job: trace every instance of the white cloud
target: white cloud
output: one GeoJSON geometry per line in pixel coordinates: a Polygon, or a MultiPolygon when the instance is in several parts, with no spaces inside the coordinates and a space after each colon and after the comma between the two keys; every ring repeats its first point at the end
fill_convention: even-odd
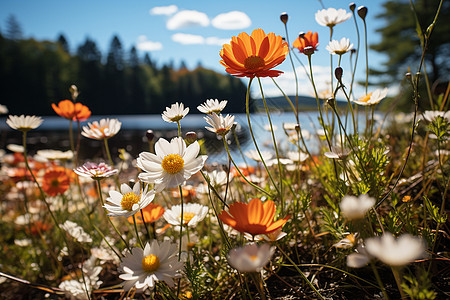
{"type": "Polygon", "coordinates": [[[148,12],[152,15],[171,15],[178,11],[178,7],[175,5],[169,5],[171,6],[167,6],[155,7],[153,8],[148,12]]]}
{"type": "Polygon", "coordinates": [[[149,41],[145,35],[142,35],[138,37],[136,49],[143,51],[156,51],[164,49],[162,43],[159,42],[149,41]]]}
{"type": "Polygon", "coordinates": [[[230,43],[230,40],[232,39],[221,39],[217,37],[210,37],[206,38],[206,44],[211,45],[216,45],[223,46],[223,44],[230,43]]]}
{"type": "Polygon", "coordinates": [[[197,35],[180,33],[177,33],[172,35],[172,40],[176,42],[184,45],[203,44],[205,43],[205,38],[201,36],[197,35]]]}
{"type": "Polygon", "coordinates": [[[208,16],[204,13],[198,11],[192,10],[185,10],[177,13],[172,17],[168,21],[166,25],[167,29],[171,30],[175,30],[188,27],[198,26],[205,27],[209,26],[210,22],[208,16]]]}
{"type": "Polygon", "coordinates": [[[212,25],[218,29],[231,30],[241,29],[246,28],[250,26],[252,22],[251,21],[247,14],[244,13],[239,11],[231,11],[231,12],[220,14],[215,17],[212,21],[212,25]]]}

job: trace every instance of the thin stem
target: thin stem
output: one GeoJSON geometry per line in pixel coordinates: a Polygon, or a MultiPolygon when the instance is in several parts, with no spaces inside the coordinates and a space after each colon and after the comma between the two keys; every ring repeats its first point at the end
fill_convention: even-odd
{"type": "MultiPolygon", "coordinates": [[[[296,108],[293,110],[295,114],[298,125],[299,123],[299,106],[298,87],[298,79],[297,75],[293,61],[291,51],[288,52],[288,53],[291,64],[293,71],[295,80],[296,92],[295,98],[296,100],[296,108]]],[[[289,45],[290,45],[288,31],[286,23],[284,23],[286,35],[286,40],[288,44],[289,45]]],[[[273,77],[271,77],[272,79],[273,81],[273,77]]]]}
{"type": "Polygon", "coordinates": [[[182,260],[181,259],[182,245],[182,232],[184,221],[184,213],[183,208],[184,210],[184,204],[183,191],[181,185],[179,185],[180,198],[181,206],[181,213],[180,217],[181,217],[180,223],[180,227],[179,244],[179,250],[178,261],[182,260]]]}
{"type": "Polygon", "coordinates": [[[250,116],[249,101],[249,96],[251,83],[253,79],[254,78],[250,78],[249,83],[247,88],[246,99],[246,112],[249,129],[252,140],[259,155],[261,159],[261,161],[273,185],[277,192],[280,196],[281,197],[280,191],[278,189],[277,185],[272,176],[266,164],[258,146],[255,138],[251,124],[250,116]]]}
{"type": "Polygon", "coordinates": [[[279,247],[278,248],[280,251],[289,261],[299,273],[309,286],[310,286],[320,299],[325,300],[325,299],[320,293],[314,286],[307,278],[304,274],[298,267],[284,251],[279,247]]]}
{"type": "Polygon", "coordinates": [[[367,37],[368,39],[367,31],[367,27],[366,23],[365,18],[362,18],[364,27],[365,39],[365,51],[366,69],[366,73],[365,90],[365,94],[367,94],[368,84],[368,76],[369,72],[368,61],[368,46],[367,37]]]}
{"type": "MultiPolygon", "coordinates": [[[[118,229],[117,228],[114,224],[111,219],[106,213],[106,211],[105,210],[106,217],[109,222],[112,226],[123,242],[130,252],[131,252],[131,250],[128,244],[122,236],[118,229]]],[[[100,200],[103,208],[105,209],[104,206],[104,202],[102,193],[100,180],[96,180],[99,197],[100,200]]]]}
{"type": "Polygon", "coordinates": [[[144,248],[141,238],[140,238],[136,223],[135,214],[133,214],[133,222],[136,235],[137,239],[138,240],[140,245],[143,250],[144,248]]]}
{"type": "Polygon", "coordinates": [[[377,281],[378,284],[384,296],[385,300],[389,300],[389,298],[381,280],[380,276],[378,272],[374,263],[372,261],[370,264],[377,281]]]}
{"type": "Polygon", "coordinates": [[[397,286],[398,289],[400,293],[401,297],[401,299],[407,299],[407,298],[401,286],[401,278],[399,270],[397,267],[391,267],[392,272],[394,276],[397,286]]]}

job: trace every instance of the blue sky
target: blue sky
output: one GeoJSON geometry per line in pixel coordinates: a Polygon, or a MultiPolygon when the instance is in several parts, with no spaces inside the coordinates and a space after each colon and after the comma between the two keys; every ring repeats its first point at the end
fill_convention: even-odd
{"type": "MultiPolygon", "coordinates": [[[[287,12],[289,16],[288,29],[291,42],[297,37],[298,32],[317,31],[319,35],[319,51],[313,55],[314,71],[319,90],[324,89],[329,76],[329,53],[325,48],[329,40],[329,29],[318,24],[313,15],[323,7],[319,1],[309,0],[246,1],[242,0],[212,1],[126,0],[80,0],[74,1],[52,0],[20,0],[14,1],[0,0],[0,30],[5,31],[7,16],[14,15],[21,25],[26,38],[34,38],[40,40],[55,40],[60,33],[65,34],[72,52],[89,37],[95,41],[105,56],[113,35],[118,35],[126,52],[135,44],[143,55],[146,51],[158,65],[172,61],[177,68],[183,60],[189,68],[194,68],[200,62],[205,67],[225,74],[224,69],[219,63],[221,45],[240,33],[244,31],[250,34],[253,29],[262,28],[266,33],[272,32],[285,37],[284,26],[279,19],[280,13],[287,12]]],[[[367,19],[369,43],[376,43],[380,37],[374,30],[383,26],[383,21],[374,17],[382,11],[381,1],[365,1],[355,2],[357,6],[364,5],[369,9],[367,19]]],[[[287,94],[292,94],[294,85],[292,69],[288,59],[276,69],[286,72],[276,80],[287,94]]],[[[356,44],[356,36],[353,18],[335,26],[333,39],[349,38],[351,43],[356,44]]],[[[309,95],[313,92],[301,66],[296,62],[296,67],[300,77],[300,93],[309,95]]],[[[344,8],[349,12],[348,1],[322,0],[324,7],[344,8]]],[[[378,66],[385,57],[373,52],[369,52],[369,65],[378,66]]],[[[269,80],[263,81],[266,95],[275,96],[279,93],[269,80]]],[[[357,74],[358,79],[364,79],[365,61],[360,59],[357,74]]],[[[349,57],[343,57],[344,74],[348,76],[349,57]]],[[[308,63],[305,56],[298,55],[304,64],[308,63]]],[[[358,26],[362,29],[361,19],[357,17],[358,26]]],[[[335,64],[338,57],[334,57],[335,64]]],[[[258,92],[254,90],[255,97],[258,92]]]]}

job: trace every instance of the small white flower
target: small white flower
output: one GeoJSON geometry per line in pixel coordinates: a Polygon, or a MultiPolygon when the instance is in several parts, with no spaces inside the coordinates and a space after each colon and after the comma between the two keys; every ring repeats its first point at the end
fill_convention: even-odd
{"type": "Polygon", "coordinates": [[[142,191],[140,188],[140,183],[139,181],[133,185],[133,190],[129,185],[125,184],[121,184],[121,192],[115,191],[110,191],[109,193],[110,197],[106,199],[110,204],[106,203],[103,207],[109,211],[108,216],[114,216],[112,217],[121,216],[128,217],[133,215],[137,213],[141,209],[145,208],[149,203],[151,203],[155,196],[154,190],[148,191],[148,184],[142,191]]]}
{"type": "MultiPolygon", "coordinates": [[[[188,203],[183,205],[183,225],[191,227],[194,227],[201,221],[205,218],[208,212],[208,207],[195,203],[188,203]]],[[[170,208],[164,212],[163,216],[166,221],[170,224],[174,226],[180,226],[182,221],[181,220],[181,205],[175,205],[170,208]]]]}
{"type": "Polygon", "coordinates": [[[74,172],[80,176],[95,179],[93,180],[98,180],[109,177],[118,173],[118,169],[114,169],[110,166],[104,163],[100,163],[97,165],[96,163],[90,162],[86,162],[86,163],[79,167],[73,170],[74,172]]]}
{"type": "Polygon", "coordinates": [[[66,151],[62,151],[49,149],[44,149],[46,150],[39,150],[37,151],[37,155],[38,155],[45,158],[49,160],[69,160],[73,158],[73,152],[70,150],[66,151]]]}
{"type": "Polygon", "coordinates": [[[228,101],[226,100],[219,101],[218,99],[207,99],[206,102],[198,106],[197,109],[201,112],[207,114],[211,114],[215,113],[218,114],[224,109],[227,104],[228,101]]]}
{"type": "Polygon", "coordinates": [[[223,117],[222,114],[218,115],[214,113],[204,118],[208,124],[213,127],[204,127],[208,130],[222,136],[226,135],[231,129],[234,123],[235,116],[229,115],[223,117]]]}
{"type": "Polygon", "coordinates": [[[144,182],[155,184],[155,188],[157,192],[161,191],[167,187],[171,188],[179,186],[202,168],[207,158],[205,155],[198,156],[200,149],[199,143],[196,141],[187,147],[185,142],[181,137],[176,137],[169,142],[163,138],[159,139],[155,146],[155,154],[147,152],[142,152],[137,159],[137,165],[143,172],[139,174],[139,179],[144,182]]]}
{"type": "Polygon", "coordinates": [[[349,39],[345,38],[343,38],[339,41],[335,40],[330,41],[326,48],[330,53],[331,54],[342,55],[348,52],[349,51],[353,48],[353,44],[350,44],[350,43],[349,39]]]}
{"type": "MultiPolygon", "coordinates": [[[[255,161],[260,162],[262,161],[260,156],[258,152],[255,150],[250,150],[245,153],[245,154],[247,157],[255,161]]],[[[266,161],[270,160],[273,156],[273,155],[271,152],[267,151],[260,151],[262,157],[264,161],[266,161]]]]}
{"type": "Polygon", "coordinates": [[[297,123],[283,123],[283,129],[286,130],[295,130],[298,125],[297,123]]]}
{"type": "Polygon", "coordinates": [[[450,122],[450,111],[445,111],[447,112],[441,111],[425,111],[423,114],[424,119],[428,121],[428,122],[432,122],[437,119],[438,116],[447,120],[447,122],[450,122]]]}
{"type": "Polygon", "coordinates": [[[375,203],[375,199],[371,197],[366,194],[363,194],[358,197],[348,195],[343,197],[342,202],[341,200],[340,206],[341,212],[343,216],[350,220],[364,218],[365,214],[372,208],[375,203]]]}
{"type": "Polygon", "coordinates": [[[208,178],[209,176],[210,183],[214,188],[218,188],[219,187],[225,185],[232,180],[233,176],[231,171],[227,177],[227,172],[223,171],[214,170],[211,172],[207,172],[208,178]]]}
{"type": "Polygon", "coordinates": [[[367,251],[367,250],[363,245],[359,245],[356,250],[356,253],[349,254],[347,257],[347,266],[353,268],[360,268],[368,264],[372,258],[367,251]]]}
{"type": "Polygon", "coordinates": [[[231,266],[240,272],[257,272],[261,271],[264,267],[269,262],[275,251],[275,247],[272,247],[268,244],[262,244],[260,247],[256,244],[248,244],[242,247],[232,249],[227,256],[227,260],[231,266]]]}
{"type": "Polygon", "coordinates": [[[397,239],[390,233],[385,233],[380,237],[370,238],[365,241],[366,250],[371,255],[377,258],[384,263],[391,266],[402,266],[410,263],[410,262],[423,256],[425,249],[424,242],[420,238],[407,234],[402,235],[397,239]]]}
{"type": "Polygon", "coordinates": [[[0,114],[6,114],[8,113],[8,109],[5,105],[1,105],[0,103],[0,114]]]}
{"type": "Polygon", "coordinates": [[[169,241],[164,241],[160,243],[156,240],[152,240],[151,244],[147,243],[143,249],[139,247],[133,248],[131,253],[129,253],[123,258],[119,268],[120,272],[124,273],[119,276],[124,281],[124,290],[127,291],[136,286],[137,292],[141,292],[149,288],[153,290],[157,281],[165,281],[170,287],[174,286],[173,278],[177,278],[182,276],[178,272],[183,267],[183,262],[179,261],[176,255],[178,250],[176,244],[169,241]]]}
{"type": "Polygon", "coordinates": [[[361,97],[357,100],[353,100],[353,102],[357,103],[357,104],[366,106],[367,105],[373,105],[378,103],[383,99],[385,98],[388,92],[387,88],[382,89],[384,90],[378,89],[368,94],[361,97]]]}
{"type": "Polygon", "coordinates": [[[295,162],[304,162],[308,157],[308,155],[306,153],[298,151],[288,151],[287,153],[287,157],[291,160],[295,162]]]}
{"type": "Polygon", "coordinates": [[[5,147],[9,150],[15,153],[24,153],[24,149],[25,150],[23,146],[21,145],[13,144],[9,144],[5,147]]]}
{"type": "Polygon", "coordinates": [[[14,129],[25,132],[38,127],[42,124],[43,120],[41,117],[24,115],[18,116],[14,115],[10,115],[6,121],[7,124],[13,129],[14,129]]]}
{"type": "Polygon", "coordinates": [[[348,249],[353,247],[356,245],[358,237],[359,237],[359,233],[354,233],[356,234],[347,234],[347,236],[339,241],[339,242],[334,244],[333,246],[337,248],[346,249],[348,249]]]}
{"type": "Polygon", "coordinates": [[[327,9],[323,9],[316,12],[315,16],[316,22],[320,25],[325,26],[332,27],[343,22],[347,20],[351,17],[351,13],[347,13],[346,10],[342,9],[329,8],[327,9]]]}
{"type": "Polygon", "coordinates": [[[76,240],[81,243],[88,243],[92,242],[92,238],[85,232],[83,228],[74,222],[68,220],[63,224],[59,226],[63,229],[71,236],[76,240]]]}
{"type": "Polygon", "coordinates": [[[99,275],[103,268],[99,266],[95,266],[95,257],[90,258],[83,263],[82,271],[83,269],[84,281],[81,277],[79,280],[66,280],[61,282],[59,286],[61,290],[65,291],[67,297],[70,299],[84,300],[84,299],[88,300],[89,298],[86,293],[91,293],[93,289],[97,289],[102,283],[102,281],[99,281],[99,275]]]}
{"type": "Polygon", "coordinates": [[[87,126],[83,126],[81,134],[88,138],[100,140],[109,138],[115,136],[119,131],[121,127],[122,123],[117,119],[112,119],[106,118],[108,119],[102,119],[99,121],[95,121],[90,124],[89,122],[87,126]]]}
{"type": "Polygon", "coordinates": [[[172,104],[170,108],[166,106],[166,110],[162,113],[162,117],[165,122],[172,123],[177,122],[184,118],[188,113],[189,112],[189,108],[184,109],[184,105],[185,104],[176,102],[175,104],[172,104]]]}

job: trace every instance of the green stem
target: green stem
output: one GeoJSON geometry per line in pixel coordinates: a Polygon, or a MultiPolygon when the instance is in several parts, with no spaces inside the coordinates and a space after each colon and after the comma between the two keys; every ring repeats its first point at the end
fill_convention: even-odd
{"type": "MultiPolygon", "coordinates": [[[[179,245],[179,251],[178,260],[179,262],[181,258],[182,246],[182,230],[184,222],[184,213],[183,208],[184,210],[184,204],[183,191],[181,185],[179,185],[180,198],[181,206],[181,215],[180,226],[179,245]]],[[[187,224],[186,225],[187,227],[187,224]]]]}
{"type": "Polygon", "coordinates": [[[370,264],[377,281],[378,284],[384,296],[385,300],[389,300],[389,298],[381,280],[380,276],[378,272],[374,263],[372,261],[370,264]]]}
{"type": "Polygon", "coordinates": [[[394,276],[397,286],[398,289],[400,293],[401,297],[401,299],[407,299],[407,298],[401,286],[401,278],[399,270],[397,267],[391,267],[392,272],[394,276]]]}
{"type": "Polygon", "coordinates": [[[137,239],[138,240],[140,245],[143,250],[144,248],[144,246],[140,237],[139,234],[136,223],[135,214],[133,214],[133,222],[136,235],[137,239]]]}
{"type": "Polygon", "coordinates": [[[249,100],[249,96],[251,83],[253,79],[254,78],[250,78],[249,83],[247,88],[246,99],[246,112],[249,129],[252,139],[252,140],[259,155],[261,159],[261,161],[273,185],[277,192],[280,196],[281,197],[280,191],[278,189],[277,185],[272,176],[266,164],[258,146],[252,129],[250,117],[249,100]]]}
{"type": "Polygon", "coordinates": [[[325,299],[320,293],[314,286],[307,278],[304,274],[298,267],[284,251],[279,247],[278,248],[283,255],[285,256],[298,272],[301,276],[306,282],[313,290],[317,295],[320,299],[325,300],[325,299]]]}
{"type": "MultiPolygon", "coordinates": [[[[107,219],[114,229],[125,245],[127,249],[131,251],[131,250],[128,244],[122,236],[118,229],[117,228],[114,224],[111,219],[106,213],[106,210],[105,213],[107,219]]],[[[104,202],[102,193],[100,180],[96,180],[99,197],[100,200],[103,208],[105,210],[104,206],[104,202]]]]}

